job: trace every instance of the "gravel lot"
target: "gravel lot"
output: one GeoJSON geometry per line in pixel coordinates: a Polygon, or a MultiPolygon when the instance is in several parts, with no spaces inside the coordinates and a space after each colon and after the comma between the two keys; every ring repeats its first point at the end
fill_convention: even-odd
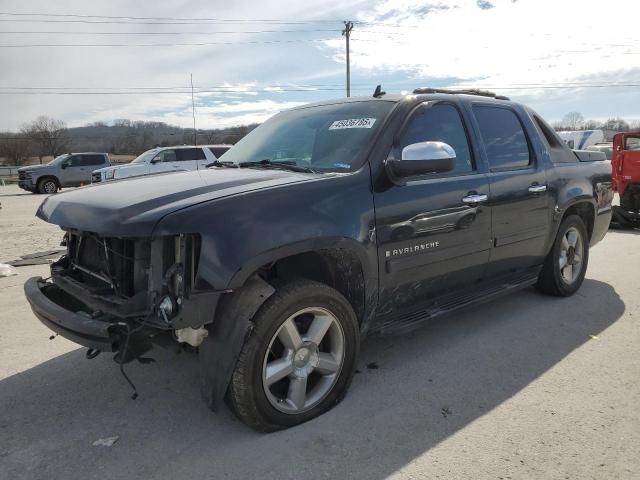
{"type": "MultiPolygon", "coordinates": [[[[20,275],[0,280],[0,479],[138,478],[171,479],[238,478],[311,479],[319,478],[568,479],[640,479],[640,324],[640,232],[612,232],[592,251],[587,279],[578,294],[568,300],[544,297],[529,289],[484,306],[445,317],[409,335],[376,339],[365,344],[351,392],[340,406],[317,420],[287,431],[262,436],[247,429],[227,411],[211,414],[199,399],[196,357],[153,350],[154,365],[131,364],[128,369],[141,395],[133,402],[128,387],[108,354],[86,361],[83,349],[59,337],[50,342],[50,332],[34,318],[22,293],[22,283],[31,275],[47,275],[47,266],[20,267],[20,275]],[[112,446],[92,446],[94,440],[119,436],[112,446]]],[[[32,216],[43,196],[20,194],[16,187],[0,187],[0,261],[59,246],[60,230],[32,216]]]]}

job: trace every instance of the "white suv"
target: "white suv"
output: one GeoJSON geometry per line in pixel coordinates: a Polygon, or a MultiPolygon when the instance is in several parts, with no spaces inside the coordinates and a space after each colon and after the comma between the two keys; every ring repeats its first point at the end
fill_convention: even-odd
{"type": "Polygon", "coordinates": [[[97,169],[92,172],[92,183],[103,182],[119,179],[146,175],[165,172],[197,170],[216,160],[232,147],[229,145],[206,145],[204,146],[182,146],[160,147],[149,150],[140,155],[130,163],[97,169]]]}

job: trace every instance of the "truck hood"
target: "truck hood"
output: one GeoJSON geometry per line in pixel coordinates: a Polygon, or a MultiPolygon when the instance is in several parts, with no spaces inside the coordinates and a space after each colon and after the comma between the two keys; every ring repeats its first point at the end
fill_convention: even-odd
{"type": "Polygon", "coordinates": [[[207,169],[196,171],[169,173],[95,184],[49,196],[41,205],[36,214],[39,218],[65,228],[97,233],[102,236],[119,237],[141,237],[150,236],[156,223],[165,215],[196,204],[267,188],[272,188],[288,184],[316,180],[318,175],[277,170],[239,169],[207,169]]]}
{"type": "Polygon", "coordinates": [[[21,167],[17,170],[20,172],[21,171],[31,171],[44,169],[51,168],[49,165],[45,164],[41,165],[33,165],[21,167]]]}

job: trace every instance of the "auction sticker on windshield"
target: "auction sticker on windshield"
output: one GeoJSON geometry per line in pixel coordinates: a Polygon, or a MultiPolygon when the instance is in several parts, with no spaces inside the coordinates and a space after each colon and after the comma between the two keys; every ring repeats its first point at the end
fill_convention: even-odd
{"type": "Polygon", "coordinates": [[[358,128],[372,128],[376,120],[375,118],[357,118],[355,119],[336,120],[329,126],[329,130],[345,129],[358,128]]]}

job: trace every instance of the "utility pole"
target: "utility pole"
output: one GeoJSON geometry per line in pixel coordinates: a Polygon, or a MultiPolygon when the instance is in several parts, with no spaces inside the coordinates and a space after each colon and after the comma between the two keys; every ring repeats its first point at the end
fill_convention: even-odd
{"type": "Polygon", "coordinates": [[[342,31],[342,35],[345,36],[346,42],[346,96],[350,98],[350,35],[353,28],[353,22],[349,21],[344,21],[345,28],[342,31]]]}
{"type": "Polygon", "coordinates": [[[194,95],[193,76],[191,72],[190,77],[191,88],[192,106],[193,123],[194,139],[194,145],[197,145],[197,138],[196,123],[195,110],[194,95]]]}

